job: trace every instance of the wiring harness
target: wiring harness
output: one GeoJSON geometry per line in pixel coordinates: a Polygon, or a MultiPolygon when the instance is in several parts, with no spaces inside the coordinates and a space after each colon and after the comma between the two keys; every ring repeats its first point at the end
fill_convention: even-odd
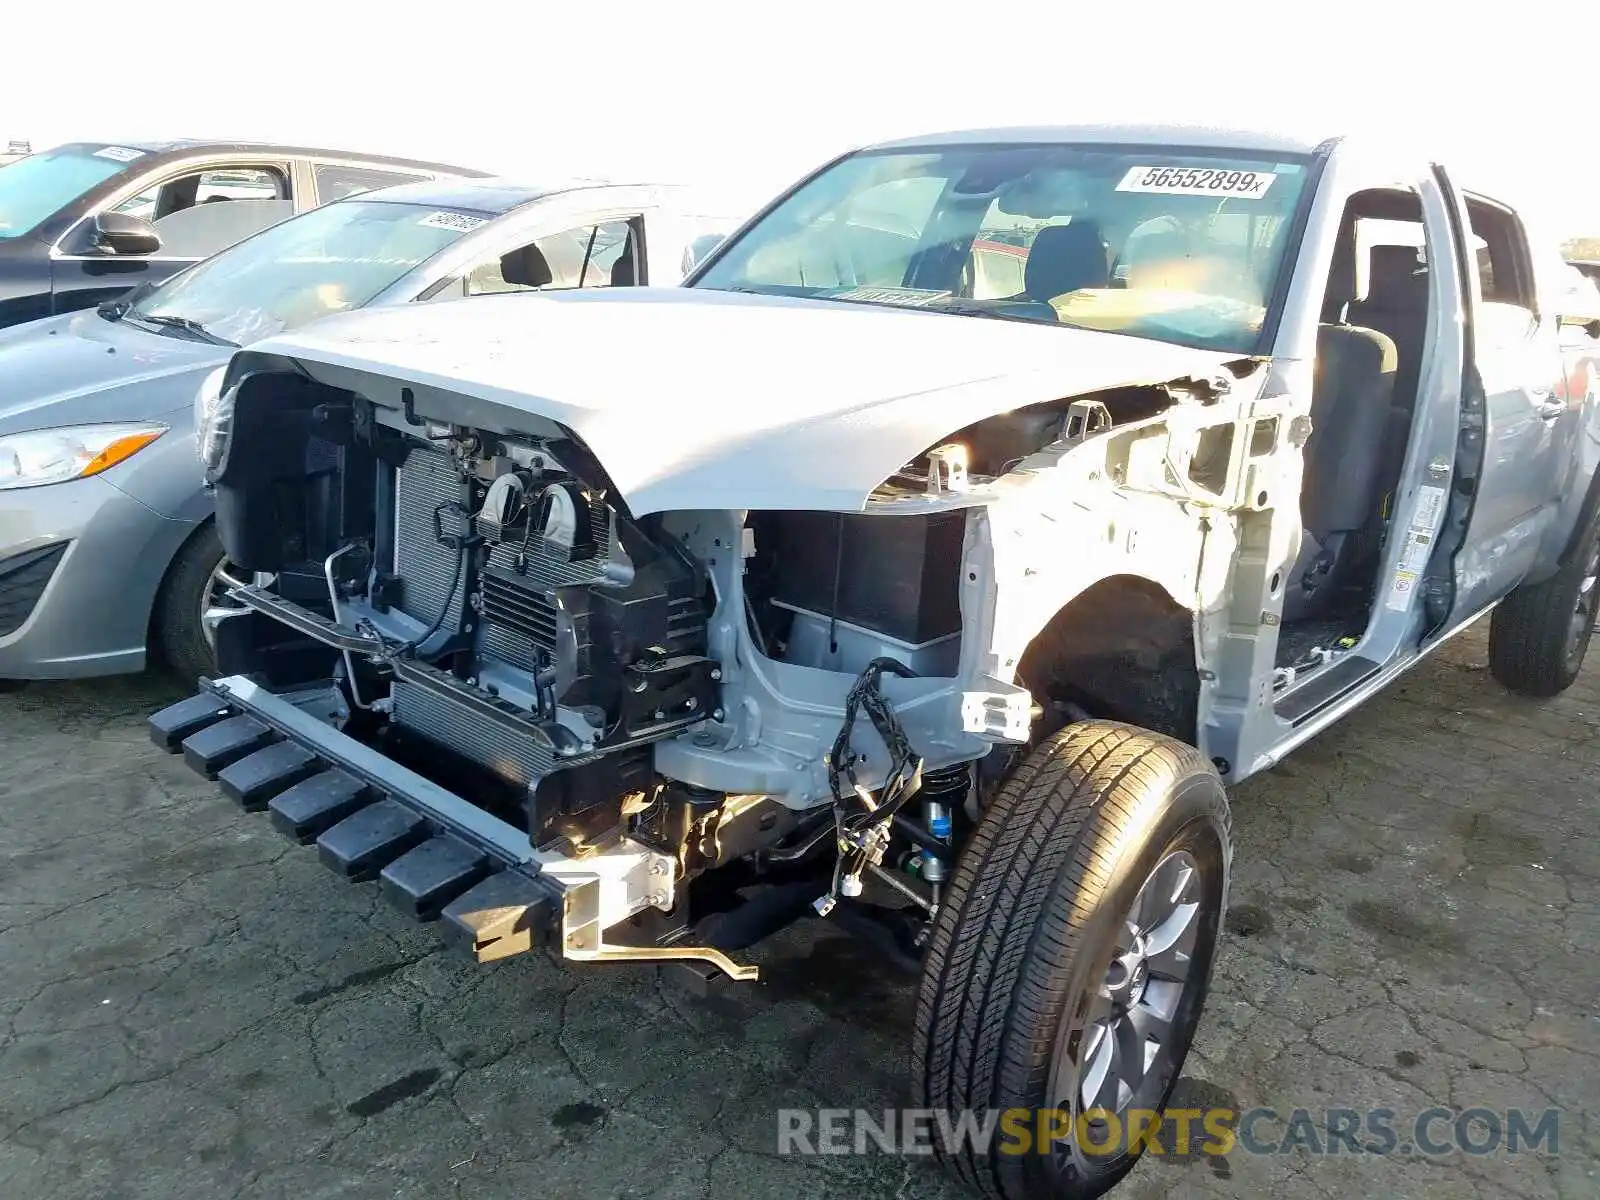
{"type": "Polygon", "coordinates": [[[879,865],[889,841],[894,815],[922,789],[923,759],[914,750],[894,710],[882,692],[881,681],[885,673],[912,679],[918,674],[895,659],[882,657],[871,660],[848,692],[844,719],[827,762],[839,853],[829,892],[815,902],[814,908],[824,916],[833,909],[839,896],[854,897],[862,894],[862,873],[879,865]],[[851,746],[851,738],[859,715],[863,708],[888,751],[891,765],[877,795],[858,781],[855,767],[862,757],[851,746]]]}

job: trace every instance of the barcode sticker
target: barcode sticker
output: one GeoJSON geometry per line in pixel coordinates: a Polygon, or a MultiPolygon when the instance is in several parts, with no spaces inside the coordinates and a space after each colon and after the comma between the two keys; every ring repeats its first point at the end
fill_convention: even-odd
{"type": "Polygon", "coordinates": [[[1117,186],[1117,191],[1255,199],[1263,197],[1278,175],[1272,172],[1216,168],[1173,167],[1141,165],[1130,168],[1117,186]]]}
{"type": "Polygon", "coordinates": [[[844,292],[831,294],[830,299],[907,306],[920,306],[933,304],[950,297],[952,293],[948,290],[933,290],[893,287],[881,287],[861,286],[844,292]]]}
{"type": "Polygon", "coordinates": [[[128,163],[144,156],[144,151],[132,148],[116,146],[107,146],[95,152],[95,156],[123,163],[128,163]]]}
{"type": "Polygon", "coordinates": [[[449,211],[437,211],[422,219],[419,223],[424,227],[440,228],[465,233],[474,230],[487,223],[487,219],[449,211]]]}
{"type": "Polygon", "coordinates": [[[1410,607],[1418,581],[1424,574],[1434,549],[1434,531],[1443,514],[1446,497],[1446,488],[1426,485],[1420,488],[1414,514],[1408,526],[1396,573],[1389,590],[1385,606],[1389,611],[1404,612],[1410,607]]]}

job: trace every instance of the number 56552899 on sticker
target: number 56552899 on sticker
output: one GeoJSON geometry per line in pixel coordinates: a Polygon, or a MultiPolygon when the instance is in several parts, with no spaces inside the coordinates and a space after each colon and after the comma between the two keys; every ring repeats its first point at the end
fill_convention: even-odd
{"type": "Polygon", "coordinates": [[[1130,168],[1117,186],[1117,191],[1194,195],[1255,199],[1264,196],[1277,176],[1272,172],[1222,168],[1175,167],[1141,165],[1130,168]]]}

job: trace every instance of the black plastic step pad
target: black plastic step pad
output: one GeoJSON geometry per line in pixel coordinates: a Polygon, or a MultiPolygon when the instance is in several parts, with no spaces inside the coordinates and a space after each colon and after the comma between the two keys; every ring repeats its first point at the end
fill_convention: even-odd
{"type": "Polygon", "coordinates": [[[233,716],[191,734],[181,741],[186,764],[209,779],[215,779],[220,770],[276,740],[276,736],[270,728],[249,716],[233,716]]]}
{"type": "Polygon", "coordinates": [[[543,884],[519,870],[507,870],[492,874],[444,906],[441,914],[443,935],[449,940],[464,947],[480,964],[524,953],[546,942],[556,914],[557,891],[547,884],[543,884]]]}
{"type": "Polygon", "coordinates": [[[382,868],[427,838],[430,831],[423,818],[396,800],[384,799],[353,814],[325,831],[317,840],[319,854],[325,864],[346,879],[357,881],[375,878],[382,868]]]}
{"type": "Polygon", "coordinates": [[[340,770],[328,770],[305,779],[272,798],[266,807],[273,827],[299,844],[306,845],[316,841],[322,833],[372,802],[374,794],[364,782],[340,770]]]}
{"type": "Polygon", "coordinates": [[[183,741],[192,734],[221,721],[231,713],[227,704],[209,693],[203,693],[165,707],[147,718],[147,729],[153,743],[169,753],[177,754],[181,749],[183,741]]]}
{"type": "Polygon", "coordinates": [[[222,769],[218,774],[218,780],[224,793],[247,811],[262,811],[273,797],[290,786],[307,778],[319,769],[319,761],[313,753],[292,742],[281,742],[256,751],[222,769]]]}
{"type": "Polygon", "coordinates": [[[402,911],[421,921],[435,920],[445,905],[482,879],[489,870],[489,857],[457,838],[442,834],[420,844],[385,866],[380,874],[380,888],[387,899],[402,911]]]}

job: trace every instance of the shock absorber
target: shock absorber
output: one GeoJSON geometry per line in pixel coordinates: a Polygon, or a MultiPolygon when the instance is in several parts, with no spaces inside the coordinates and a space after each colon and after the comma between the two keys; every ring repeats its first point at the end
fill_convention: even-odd
{"type": "MultiPolygon", "coordinates": [[[[971,775],[970,763],[963,763],[924,774],[921,792],[927,830],[939,843],[948,844],[952,836],[954,810],[963,804],[970,789],[971,775]]],[[[918,873],[930,886],[934,911],[938,908],[943,883],[949,874],[945,859],[928,846],[921,850],[918,873]]]]}

